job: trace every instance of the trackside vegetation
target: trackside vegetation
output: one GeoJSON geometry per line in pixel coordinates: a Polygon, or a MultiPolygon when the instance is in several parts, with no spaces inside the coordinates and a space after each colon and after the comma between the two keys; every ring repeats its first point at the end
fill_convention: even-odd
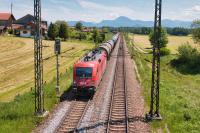
{"type": "MultiPolygon", "coordinates": [[[[33,87],[29,92],[26,92],[19,95],[15,96],[14,100],[6,102],[0,102],[0,133],[9,133],[13,132],[18,133],[30,133],[38,125],[43,121],[43,118],[39,118],[34,116],[34,99],[35,91],[33,87]]],[[[51,73],[49,72],[44,75],[48,76],[53,78],[52,79],[44,84],[45,104],[45,109],[51,112],[55,106],[55,105],[59,103],[62,98],[63,95],[68,92],[68,91],[71,87],[73,71],[73,62],[83,55],[83,54],[87,52],[93,48],[92,44],[85,40],[83,44],[88,45],[86,50],[81,47],[82,44],[79,44],[80,49],[79,50],[78,48],[76,52],[71,53],[68,50],[64,49],[64,52],[62,52],[63,59],[61,60],[68,60],[65,62],[61,63],[60,69],[64,67],[64,71],[61,71],[60,78],[60,85],[61,89],[60,96],[57,96],[55,87],[56,85],[56,80],[53,74],[53,76],[52,76],[52,72],[51,73]],[[65,52],[65,50],[69,52],[67,55],[65,52]]],[[[110,39],[112,37],[112,33],[107,33],[105,36],[106,39],[110,39]]],[[[76,43],[74,40],[72,43],[76,43]]],[[[53,67],[51,71],[54,71],[53,67]]],[[[22,37],[18,40],[23,39],[22,37]]]]}
{"type": "MultiPolygon", "coordinates": [[[[199,101],[200,93],[200,72],[193,73],[181,72],[179,71],[171,65],[172,61],[178,59],[178,55],[169,55],[161,57],[161,70],[160,93],[160,112],[163,118],[163,121],[155,121],[151,122],[153,132],[167,132],[169,131],[173,133],[186,133],[190,132],[195,133],[199,133],[200,129],[200,99],[199,101]]],[[[132,40],[127,36],[126,37],[127,43],[131,54],[137,65],[145,98],[146,104],[146,112],[150,111],[149,110],[150,100],[151,78],[151,70],[152,54],[146,54],[142,52],[135,48],[132,40]]]]}
{"type": "MultiPolygon", "coordinates": [[[[30,133],[43,119],[34,116],[34,90],[31,91],[26,93],[22,95],[19,95],[15,97],[14,101],[7,103],[0,103],[0,110],[1,108],[0,115],[0,132],[5,133],[9,133],[13,132],[18,133],[30,133]]],[[[56,103],[60,101],[59,97],[56,96],[56,92],[55,87],[56,83],[56,79],[55,78],[49,83],[45,84],[45,109],[51,112],[56,103]]],[[[72,68],[68,68],[65,73],[60,75],[60,79],[61,91],[62,93],[70,89],[72,76],[72,68]]]]}

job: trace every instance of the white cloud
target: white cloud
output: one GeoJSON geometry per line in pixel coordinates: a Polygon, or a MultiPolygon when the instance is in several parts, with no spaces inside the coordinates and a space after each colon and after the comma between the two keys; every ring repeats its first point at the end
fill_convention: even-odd
{"type": "Polygon", "coordinates": [[[134,17],[135,11],[127,7],[121,6],[111,6],[99,4],[84,0],[77,0],[77,1],[83,9],[87,10],[88,15],[86,15],[94,20],[92,21],[100,21],[104,19],[113,19],[120,16],[134,17]]]}
{"type": "Polygon", "coordinates": [[[195,5],[192,9],[192,11],[196,12],[200,12],[200,5],[195,5]]]}
{"type": "Polygon", "coordinates": [[[185,17],[191,19],[195,20],[193,19],[199,19],[200,17],[200,5],[196,5],[191,8],[185,10],[184,13],[185,17]]]}
{"type": "MultiPolygon", "coordinates": [[[[78,20],[98,22],[106,19],[114,19],[120,16],[126,16],[133,19],[149,20],[153,20],[154,16],[154,0],[152,0],[146,5],[144,3],[144,7],[138,6],[130,6],[125,4],[119,5],[115,4],[115,2],[111,5],[105,3],[100,0],[96,2],[92,2],[92,0],[42,0],[42,14],[43,18],[49,21],[64,20],[70,21],[73,20],[78,20]],[[145,8],[145,6],[148,6],[148,7],[145,8]]],[[[190,5],[184,6],[185,7],[180,6],[175,10],[168,5],[169,6],[163,6],[163,19],[167,18],[172,19],[189,20],[193,20],[200,17],[200,3],[197,3],[197,2],[190,5]]],[[[16,18],[19,18],[29,13],[33,15],[33,0],[4,0],[0,0],[0,12],[9,12],[10,10],[10,5],[11,1],[13,1],[13,11],[16,18]]],[[[167,3],[163,5],[167,5],[167,3]]]]}

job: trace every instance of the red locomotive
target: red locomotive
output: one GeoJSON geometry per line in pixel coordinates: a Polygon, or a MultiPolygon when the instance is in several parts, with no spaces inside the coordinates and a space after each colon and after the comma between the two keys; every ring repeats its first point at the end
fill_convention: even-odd
{"type": "Polygon", "coordinates": [[[107,60],[109,59],[110,54],[114,48],[119,36],[119,34],[116,34],[113,38],[113,39],[108,41],[108,42],[101,44],[100,47],[92,51],[85,56],[77,62],[74,64],[73,81],[73,91],[77,94],[83,94],[85,91],[85,93],[94,94],[99,84],[106,69],[107,64],[107,60]]]}

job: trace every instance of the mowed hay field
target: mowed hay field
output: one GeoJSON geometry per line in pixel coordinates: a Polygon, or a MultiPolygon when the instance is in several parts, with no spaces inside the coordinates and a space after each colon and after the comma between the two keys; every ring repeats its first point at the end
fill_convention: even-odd
{"type": "MultiPolygon", "coordinates": [[[[195,44],[191,36],[172,36],[168,35],[169,43],[168,42],[167,46],[170,50],[172,54],[176,54],[177,52],[178,47],[188,42],[191,45],[195,47],[197,47],[197,44],[195,44]]],[[[135,34],[135,35],[130,34],[130,35],[134,41],[136,46],[145,51],[146,50],[151,48],[152,46],[150,44],[149,40],[149,36],[147,35],[139,35],[135,34]]]]}
{"type": "MultiPolygon", "coordinates": [[[[8,101],[13,99],[15,95],[20,94],[26,91],[29,91],[33,87],[34,75],[34,57],[33,59],[34,50],[33,39],[28,38],[6,37],[0,36],[0,102],[4,101],[8,101]]],[[[94,45],[92,43],[75,41],[70,41],[66,42],[62,42],[62,54],[60,58],[60,69],[61,73],[65,73],[67,68],[73,65],[73,63],[86,53],[87,51],[92,49],[94,45]]],[[[43,41],[43,46],[44,46],[43,50],[44,68],[44,81],[50,82],[56,75],[55,64],[56,61],[54,53],[54,41],[43,41]]]]}

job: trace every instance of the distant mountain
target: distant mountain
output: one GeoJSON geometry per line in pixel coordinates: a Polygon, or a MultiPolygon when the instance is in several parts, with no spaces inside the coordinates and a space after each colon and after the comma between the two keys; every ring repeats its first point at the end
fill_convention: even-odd
{"type": "MultiPolygon", "coordinates": [[[[113,20],[104,20],[99,23],[97,23],[81,21],[82,24],[87,27],[101,27],[105,26],[112,27],[153,27],[154,23],[153,21],[147,21],[137,20],[133,20],[127,17],[122,16],[120,17],[119,17],[113,20]]],[[[191,26],[192,22],[186,21],[174,20],[164,19],[162,22],[163,27],[182,27],[189,28],[191,26]]],[[[75,26],[75,24],[79,21],[70,21],[68,22],[70,26],[75,26]]]]}
{"type": "MultiPolygon", "coordinates": [[[[98,25],[96,23],[90,22],[80,21],[84,26],[89,27],[96,27],[98,25]]],[[[77,22],[80,22],[78,21],[68,21],[68,24],[71,26],[75,26],[77,22]]]]}

